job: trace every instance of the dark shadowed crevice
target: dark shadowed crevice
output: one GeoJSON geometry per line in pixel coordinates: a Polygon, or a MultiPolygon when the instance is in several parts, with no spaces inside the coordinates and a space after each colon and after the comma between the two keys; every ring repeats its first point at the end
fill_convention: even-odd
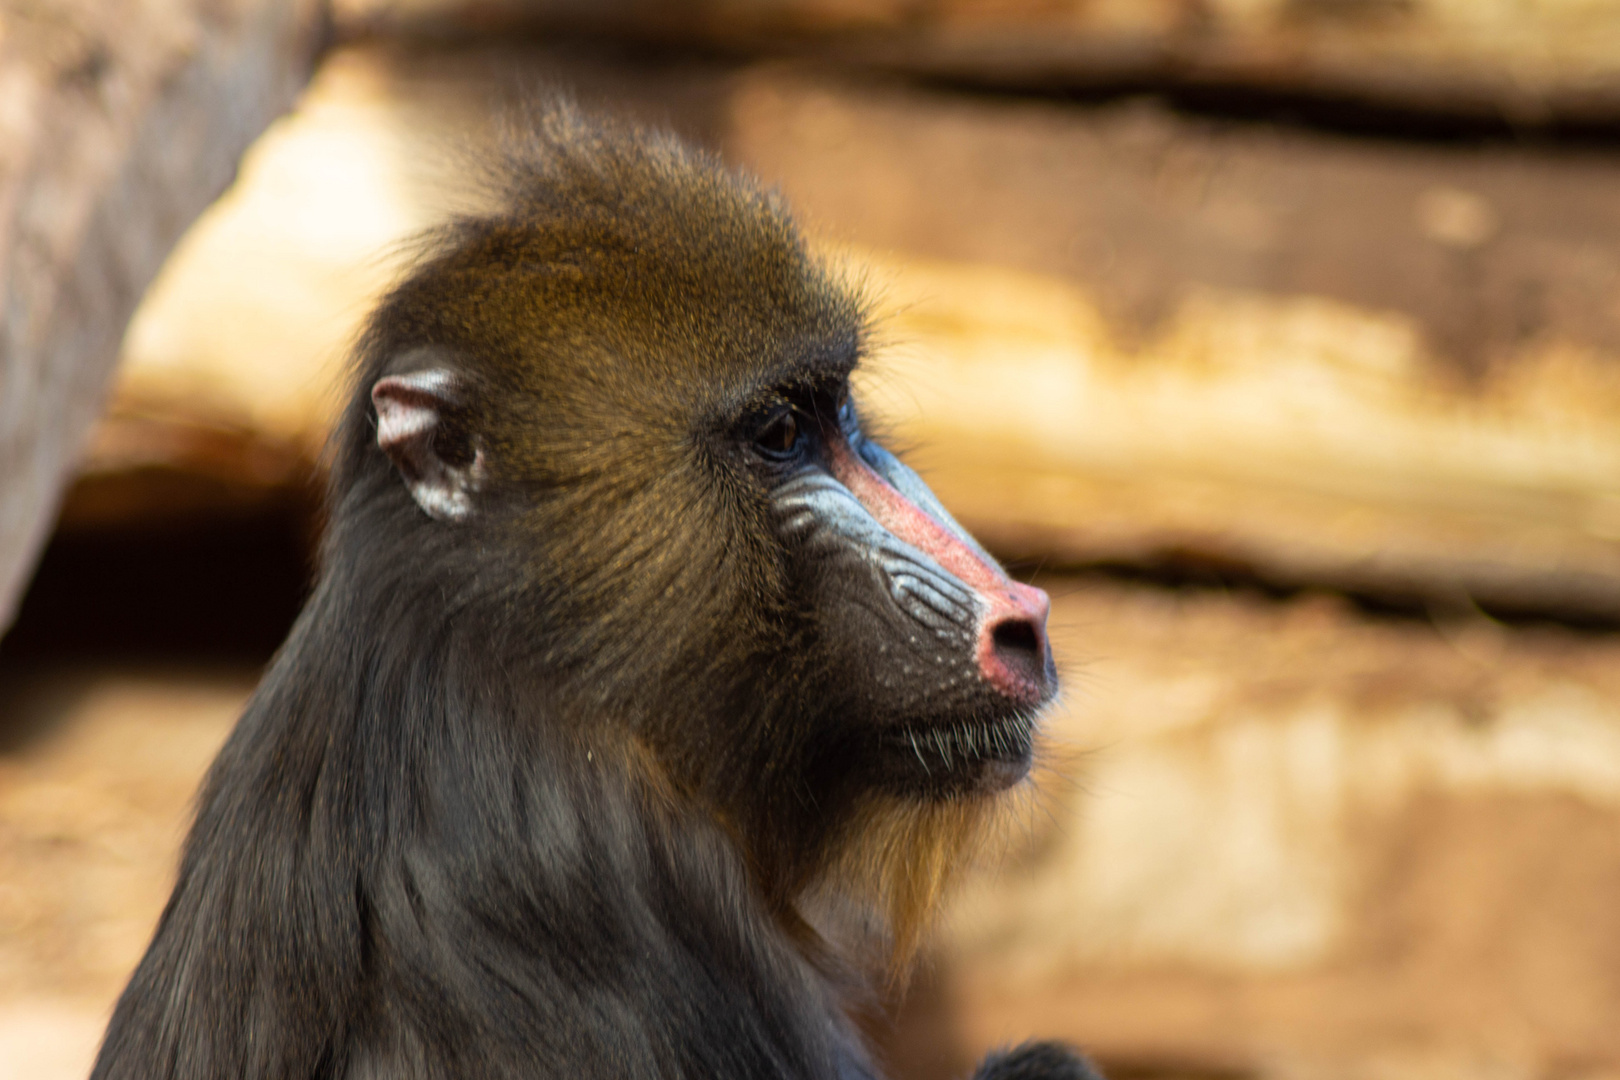
{"type": "Polygon", "coordinates": [[[1573,117],[1552,115],[1534,120],[1517,119],[1491,107],[1436,109],[1375,100],[1352,93],[1291,87],[1264,87],[1214,81],[1202,82],[1144,78],[1005,81],[959,74],[915,73],[903,77],[918,87],[965,95],[985,100],[1032,100],[1079,107],[1105,107],[1137,99],[1150,99],[1175,114],[1206,121],[1253,124],[1388,141],[1460,147],[1512,146],[1563,150],[1580,149],[1609,152],[1620,149],[1620,116],[1573,117]]]}
{"type": "Polygon", "coordinates": [[[285,636],[307,592],[311,572],[308,515],[297,505],[278,505],[254,513],[126,527],[108,526],[59,530],[50,541],[10,631],[0,641],[0,666],[27,665],[46,658],[101,657],[120,660],[173,658],[266,661],[285,636]]]}

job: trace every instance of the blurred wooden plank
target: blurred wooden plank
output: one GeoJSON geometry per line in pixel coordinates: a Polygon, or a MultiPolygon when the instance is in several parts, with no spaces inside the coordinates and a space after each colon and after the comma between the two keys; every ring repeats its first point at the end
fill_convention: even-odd
{"type": "Polygon", "coordinates": [[[16,597],[43,540],[80,445],[101,406],[124,327],[149,280],[187,224],[228,182],[240,152],[303,83],[320,34],[323,5],[317,0],[214,0],[160,4],[71,0],[37,3],[9,0],[0,6],[0,286],[4,317],[0,325],[0,629],[9,622],[16,597]]]}
{"type": "Polygon", "coordinates": [[[1073,279],[1088,289],[1118,335],[1153,333],[1196,289],[1244,290],[1280,297],[1321,297],[1414,319],[1428,347],[1427,360],[1457,373],[1459,394],[1486,368],[1538,340],[1567,340],[1620,357],[1620,155],[1595,149],[1361,139],[1270,125],[1213,121],[1182,115],[1149,99],[1090,107],[923,91],[780,66],[746,69],[733,83],[725,151],[780,185],[802,214],[823,231],[865,246],[962,261],[994,263],[1073,279]]]}
{"type": "Polygon", "coordinates": [[[319,467],[302,441],[282,439],[260,428],[236,424],[197,408],[178,408],[168,399],[146,406],[126,391],[100,420],[83,457],[78,475],[62,500],[57,529],[127,529],[251,513],[290,503],[313,505],[318,488],[319,467]]]}
{"type": "Polygon", "coordinates": [[[1529,345],[1464,390],[1444,378],[1411,321],[1320,300],[1227,292],[1191,293],[1158,334],[1139,344],[1121,343],[1086,290],[1064,281],[994,268],[864,255],[850,257],[883,283],[889,308],[881,336],[897,344],[879,355],[865,383],[868,399],[948,505],[997,551],[1030,564],[1111,564],[1152,569],[1176,562],[1241,572],[1281,586],[1327,588],[1446,610],[1477,603],[1498,611],[1603,619],[1620,615],[1620,366],[1610,355],[1564,345],[1529,345]]]}
{"type": "Polygon", "coordinates": [[[854,64],[995,86],[1043,89],[1132,86],[1259,91],[1394,108],[1411,114],[1440,112],[1513,123],[1610,123],[1620,117],[1620,3],[1610,0],[1573,4],[1550,0],[1528,0],[1510,5],[1423,0],[1145,0],[1052,3],[1047,0],[877,0],[863,4],[842,0],[687,0],[671,3],[629,0],[335,0],[339,31],[352,35],[500,34],[518,30],[576,30],[745,51],[810,54],[854,64]]]}

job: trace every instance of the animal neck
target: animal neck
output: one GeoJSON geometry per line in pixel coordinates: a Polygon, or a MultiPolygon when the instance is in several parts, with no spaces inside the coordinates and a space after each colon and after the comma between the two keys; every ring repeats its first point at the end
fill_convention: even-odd
{"type": "MultiPolygon", "coordinates": [[[[355,963],[341,982],[321,981],[332,1030],[375,1021],[347,1013],[365,1001],[395,1001],[393,1024],[444,1024],[518,1007],[507,1000],[564,1001],[615,986],[617,1015],[642,1025],[646,1046],[734,1046],[765,1075],[822,1075],[784,1062],[823,1062],[858,1052],[838,1004],[841,992],[767,909],[733,838],[622,745],[581,749],[572,717],[552,714],[545,690],[493,659],[485,643],[448,627],[409,625],[409,604],[357,589],[339,574],[324,580],[223,753],[204,797],[189,859],[198,886],[232,888],[244,898],[236,940],[247,943],[233,977],[243,979],[303,955],[313,964],[329,955],[334,935],[355,963]],[[294,912],[258,910],[252,898],[287,895],[252,879],[258,866],[316,867],[306,907],[294,912]],[[714,990],[684,1015],[670,1006],[695,979],[714,990]],[[276,939],[291,917],[304,938],[276,939]],[[434,1015],[408,1015],[426,1001],[434,1015]]],[[[626,1053],[625,1031],[602,1032],[603,1045],[578,1047],[582,1063],[626,1053]]],[[[724,1075],[726,1063],[693,1061],[691,1075],[724,1075]]],[[[300,1007],[297,987],[287,986],[287,1008],[300,1007]]],[[[668,1065],[648,1062],[648,1076],[668,1065]]]]}

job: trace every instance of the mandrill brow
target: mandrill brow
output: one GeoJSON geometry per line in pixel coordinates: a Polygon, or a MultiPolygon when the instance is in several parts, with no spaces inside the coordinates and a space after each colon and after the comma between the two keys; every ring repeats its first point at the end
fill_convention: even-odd
{"type": "MultiPolygon", "coordinates": [[[[439,228],[371,315],[354,353],[353,392],[332,438],[328,518],[314,591],[205,781],[172,896],[110,1023],[93,1076],[107,1080],[450,1080],[454,1078],[875,1078],[881,1074],[851,1018],[910,958],[931,911],[1037,753],[1037,716],[1056,690],[1044,593],[1009,578],[908,468],[866,433],[848,383],[868,344],[868,308],[858,288],[812,256],[778,197],[669,137],[600,122],[560,105],[536,114],[497,164],[499,209],[439,228]]],[[[989,1055],[979,1080],[1070,1080],[1094,1075],[1072,1049],[1039,1041],[989,1055]]]]}

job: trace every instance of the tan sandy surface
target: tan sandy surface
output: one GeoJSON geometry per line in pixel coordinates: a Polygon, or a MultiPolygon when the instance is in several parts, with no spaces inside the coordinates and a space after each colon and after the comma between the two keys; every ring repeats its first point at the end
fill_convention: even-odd
{"type": "Polygon", "coordinates": [[[61,1080],[86,1075],[112,1003],[142,952],[169,888],[193,792],[251,689],[257,673],[250,668],[127,670],[81,665],[0,672],[0,1080],[61,1080]]]}

